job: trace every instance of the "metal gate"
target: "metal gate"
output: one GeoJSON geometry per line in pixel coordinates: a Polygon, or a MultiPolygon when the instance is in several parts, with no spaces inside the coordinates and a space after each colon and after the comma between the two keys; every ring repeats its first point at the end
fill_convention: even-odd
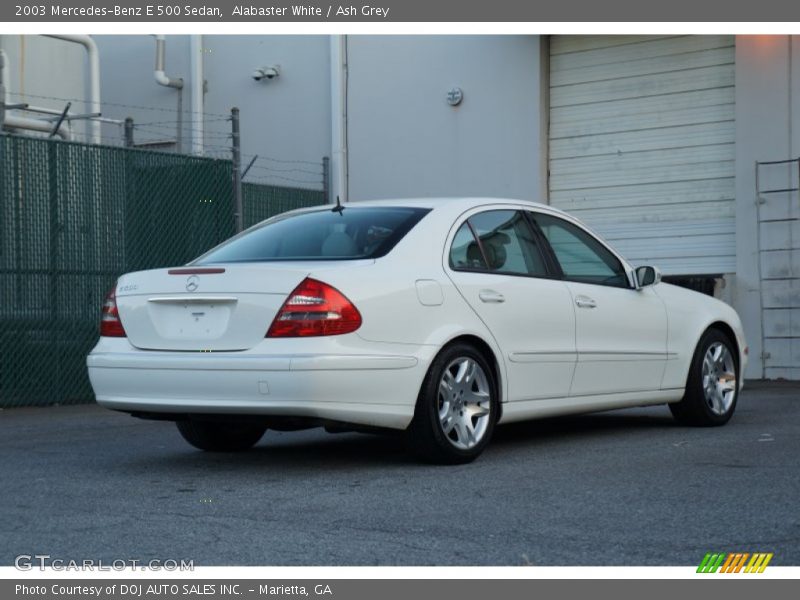
{"type": "Polygon", "coordinates": [[[759,273],[761,297],[762,362],[762,376],[768,379],[800,379],[800,191],[800,158],[787,160],[760,162],[756,163],[756,178],[758,231],[759,273]]]}

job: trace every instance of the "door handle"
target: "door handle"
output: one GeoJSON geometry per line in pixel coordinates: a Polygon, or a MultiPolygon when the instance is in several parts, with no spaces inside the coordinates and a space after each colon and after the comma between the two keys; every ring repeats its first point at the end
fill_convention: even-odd
{"type": "Polygon", "coordinates": [[[583,308],[594,308],[598,305],[595,300],[587,296],[581,295],[575,297],[575,303],[578,307],[583,308]]]}
{"type": "Polygon", "coordinates": [[[482,302],[487,303],[501,303],[505,301],[505,297],[500,293],[493,290],[488,289],[484,289],[479,292],[479,297],[482,302]]]}

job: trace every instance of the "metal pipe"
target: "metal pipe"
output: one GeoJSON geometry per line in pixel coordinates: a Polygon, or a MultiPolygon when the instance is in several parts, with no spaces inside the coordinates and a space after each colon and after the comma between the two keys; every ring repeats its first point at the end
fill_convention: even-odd
{"type": "Polygon", "coordinates": [[[124,122],[124,133],[125,147],[131,148],[134,147],[134,123],[132,117],[127,117],[124,122]]]}
{"type": "Polygon", "coordinates": [[[2,94],[0,95],[3,99],[4,104],[8,105],[12,103],[10,97],[10,88],[9,86],[11,77],[10,72],[10,67],[8,55],[5,49],[0,49],[0,86],[2,86],[2,94]]]}
{"type": "MultiPolygon", "coordinates": [[[[87,52],[89,61],[90,105],[90,112],[95,113],[101,113],[100,71],[99,58],[99,51],[95,42],[90,36],[86,35],[60,34],[43,34],[48,37],[83,45],[87,52]]],[[[97,144],[101,143],[101,123],[96,120],[92,120],[90,124],[91,136],[92,143],[97,144]]]]}
{"type": "Polygon", "coordinates": [[[6,105],[9,104],[9,97],[4,82],[4,75],[7,59],[7,55],[4,49],[0,49],[0,131],[2,131],[5,119],[6,105]]]}
{"type": "Polygon", "coordinates": [[[201,156],[204,152],[204,95],[205,89],[203,57],[203,41],[201,35],[190,35],[191,99],[192,141],[192,153],[201,156]]]}
{"type": "Polygon", "coordinates": [[[233,189],[235,213],[235,228],[237,233],[243,231],[243,210],[241,160],[240,116],[240,110],[235,106],[231,111],[232,137],[232,165],[233,189]]]}
{"type": "Polygon", "coordinates": [[[156,82],[160,85],[177,89],[182,89],[184,83],[182,78],[171,78],[165,74],[165,35],[155,35],[156,47],[154,75],[156,82]]]}
{"type": "Polygon", "coordinates": [[[346,99],[347,87],[347,40],[345,35],[332,35],[330,42],[331,91],[332,139],[331,174],[331,198],[339,198],[343,202],[348,202],[347,167],[348,156],[347,139],[347,103],[346,99]]]}
{"type": "MultiPolygon", "coordinates": [[[[5,49],[0,49],[0,98],[2,98],[2,110],[0,110],[0,130],[5,128],[20,129],[53,133],[53,121],[20,116],[6,112],[6,106],[12,105],[10,98],[10,86],[5,82],[10,79],[9,71],[10,63],[5,49]]],[[[67,124],[61,123],[54,134],[66,140],[72,139],[67,124]]],[[[27,106],[25,110],[43,111],[44,109],[27,106]]],[[[53,111],[54,114],[59,115],[64,111],[53,111]]]]}
{"type": "MultiPolygon", "coordinates": [[[[34,131],[44,132],[49,134],[53,132],[53,123],[49,121],[25,117],[6,113],[3,126],[6,128],[31,130],[34,131]]],[[[65,123],[62,123],[55,132],[61,139],[70,140],[71,138],[65,123]]]]}
{"type": "Polygon", "coordinates": [[[182,153],[183,121],[183,94],[184,80],[180,77],[173,78],[166,75],[165,70],[165,55],[166,51],[164,35],[155,35],[156,49],[154,75],[155,81],[160,85],[176,89],[178,94],[177,99],[177,122],[176,126],[177,130],[176,140],[178,153],[182,153]]]}

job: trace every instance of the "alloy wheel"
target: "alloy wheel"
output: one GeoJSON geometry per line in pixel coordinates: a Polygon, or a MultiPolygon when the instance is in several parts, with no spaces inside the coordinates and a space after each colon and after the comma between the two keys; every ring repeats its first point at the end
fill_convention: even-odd
{"type": "Polygon", "coordinates": [[[454,447],[464,450],[470,449],[480,443],[486,433],[491,417],[491,390],[488,379],[483,369],[474,359],[467,357],[460,357],[450,362],[443,372],[438,389],[438,412],[440,425],[444,434],[454,447]]]}
{"type": "Polygon", "coordinates": [[[705,354],[702,367],[702,383],[705,400],[711,411],[717,415],[725,415],[730,408],[734,400],[737,387],[735,362],[732,355],[728,348],[721,342],[714,342],[709,347],[705,354]]]}

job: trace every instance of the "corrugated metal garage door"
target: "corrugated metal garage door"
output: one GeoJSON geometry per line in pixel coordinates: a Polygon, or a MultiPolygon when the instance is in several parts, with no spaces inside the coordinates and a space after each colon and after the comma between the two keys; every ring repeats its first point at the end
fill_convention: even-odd
{"type": "Polygon", "coordinates": [[[552,36],[550,46],[550,76],[549,183],[551,203],[584,220],[635,264],[656,264],[667,274],[702,274],[735,272],[734,214],[734,36],[552,36]]]}

